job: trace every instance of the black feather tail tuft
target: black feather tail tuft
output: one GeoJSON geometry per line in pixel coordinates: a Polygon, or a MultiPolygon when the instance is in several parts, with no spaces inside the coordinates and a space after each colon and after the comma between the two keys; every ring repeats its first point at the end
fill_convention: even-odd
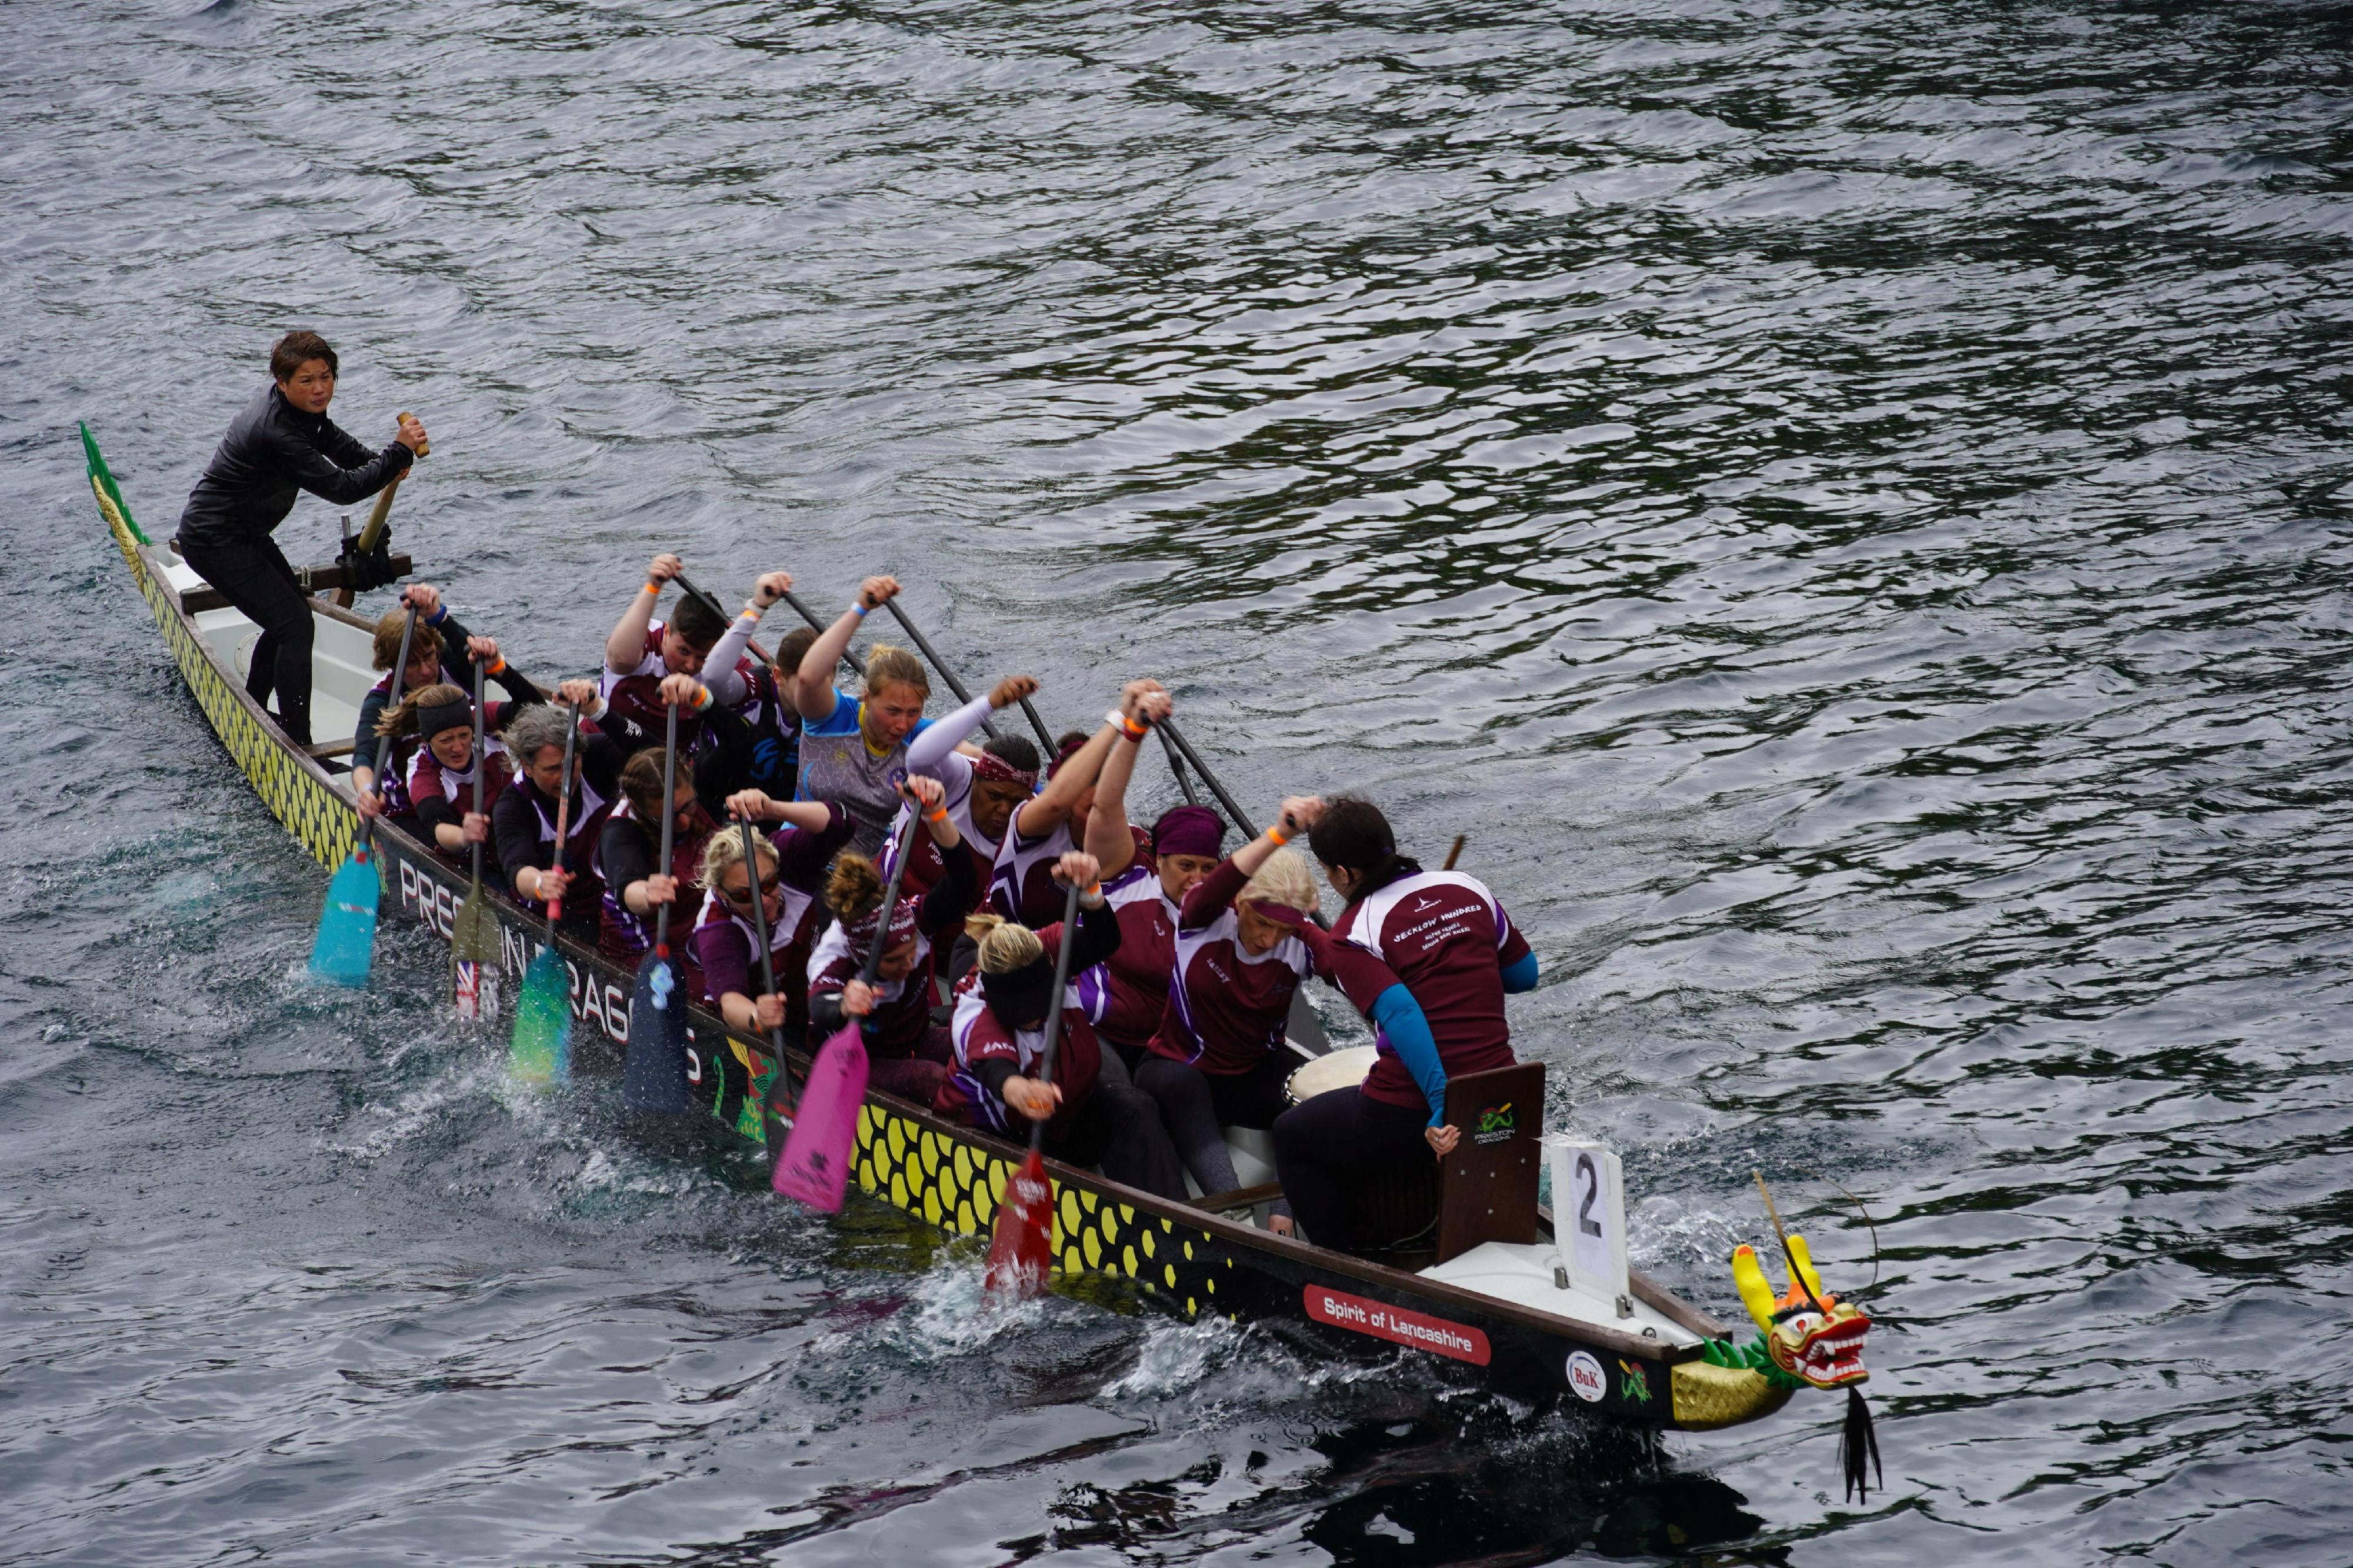
{"type": "Polygon", "coordinates": [[[1867,1501],[1866,1460],[1883,1491],[1884,1480],[1871,1414],[1859,1387],[1851,1384],[1841,1436],[1839,1453],[1847,1500],[1867,1501]]]}

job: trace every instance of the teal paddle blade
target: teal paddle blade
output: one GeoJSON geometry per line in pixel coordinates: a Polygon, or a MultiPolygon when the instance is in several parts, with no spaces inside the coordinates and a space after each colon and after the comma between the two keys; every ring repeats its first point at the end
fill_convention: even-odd
{"type": "Polygon", "coordinates": [[[512,1074],[520,1080],[540,1083],[568,1079],[572,1018],[567,966],[554,947],[543,947],[529,963],[522,982],[512,1036],[510,1067],[512,1074]]]}
{"type": "Polygon", "coordinates": [[[381,879],[364,842],[331,879],[310,963],[310,974],[316,980],[353,986],[364,986],[369,979],[378,910],[381,879]]]}

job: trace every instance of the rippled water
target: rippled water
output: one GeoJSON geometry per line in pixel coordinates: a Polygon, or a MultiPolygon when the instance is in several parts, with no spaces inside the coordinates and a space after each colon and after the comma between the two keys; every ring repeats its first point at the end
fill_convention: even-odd
{"type": "MultiPolygon", "coordinates": [[[[1536,1561],[2342,1563],[2348,1426],[2347,825],[2348,343],[2353,341],[2353,12],[2288,5],[82,5],[18,0],[0,33],[0,404],[14,651],[0,731],[0,1555],[12,1562],[1536,1561]],[[303,324],[343,349],[342,421],[373,438],[406,406],[429,419],[437,453],[400,500],[398,540],[533,671],[586,670],[646,554],[673,547],[722,591],[781,563],[822,604],[889,568],[972,675],[1034,668],[1053,717],[1085,721],[1127,674],[1156,672],[1240,792],[1368,788],[1427,851],[1457,834],[1533,936],[1549,979],[1514,1019],[1553,1069],[1553,1117],[1625,1150],[1639,1262],[1726,1311],[1725,1250],[1762,1229],[1747,1173],[1760,1165],[1814,1237],[1834,1289],[1867,1285],[1887,1491],[1841,1506],[1825,1399],[1751,1428],[1645,1447],[1444,1385],[1423,1364],[1335,1369],[1263,1330],[1179,1326],[1083,1295],[1001,1316],[979,1301],[975,1258],[870,1205],[828,1226],[765,1199],[726,1157],[631,1142],[600,1097],[520,1098],[479,1048],[439,1037],[432,949],[405,932],[356,998],[298,984],[322,879],[255,805],[184,694],[91,512],[69,432],[86,416],[160,536],[280,331],[303,324]]],[[[281,537],[318,556],[332,511],[307,501],[281,537]]]]}

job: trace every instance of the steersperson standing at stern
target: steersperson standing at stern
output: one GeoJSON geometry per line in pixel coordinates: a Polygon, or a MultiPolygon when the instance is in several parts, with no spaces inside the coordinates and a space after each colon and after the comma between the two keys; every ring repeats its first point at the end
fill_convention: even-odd
{"type": "Polygon", "coordinates": [[[333,349],[316,332],[298,331],[282,337],[270,353],[272,384],[258,394],[234,421],[190,496],[173,543],[184,560],[260,630],[247,681],[248,692],[263,703],[277,690],[279,725],[294,742],[311,745],[310,707],[313,628],[311,605],[270,534],[289,515],[301,489],[343,506],[372,496],[406,471],[427,439],[425,427],[414,417],[403,417],[396,441],[374,454],[325,416],[336,386],[339,362],[333,349]]]}

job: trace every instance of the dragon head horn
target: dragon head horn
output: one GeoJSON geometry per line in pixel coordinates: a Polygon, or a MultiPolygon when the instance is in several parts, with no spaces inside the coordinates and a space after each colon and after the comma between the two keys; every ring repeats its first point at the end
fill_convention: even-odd
{"type": "Polygon", "coordinates": [[[1799,1279],[1816,1302],[1823,1302],[1826,1299],[1807,1243],[1801,1235],[1790,1233],[1785,1240],[1790,1261],[1799,1279]]]}
{"type": "Polygon", "coordinates": [[[1736,1248],[1732,1256],[1732,1268],[1736,1286],[1746,1310],[1760,1330],[1770,1332],[1776,1308],[1776,1295],[1767,1279],[1755,1249],[1745,1244],[1736,1248]]]}

